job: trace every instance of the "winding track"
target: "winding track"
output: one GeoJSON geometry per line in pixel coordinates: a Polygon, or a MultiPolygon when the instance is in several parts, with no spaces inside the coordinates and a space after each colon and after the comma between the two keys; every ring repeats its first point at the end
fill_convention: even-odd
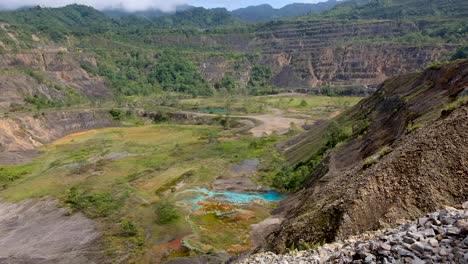
{"type": "MultiPolygon", "coordinates": [[[[293,118],[284,116],[284,112],[279,109],[275,108],[270,108],[272,113],[267,114],[255,115],[233,115],[230,117],[239,118],[244,124],[253,126],[247,131],[252,133],[256,137],[260,137],[264,135],[269,135],[273,133],[284,134],[288,132],[293,122],[296,126],[301,126],[305,124],[305,119],[293,118]]],[[[185,111],[182,113],[190,114],[196,116],[210,116],[215,117],[219,115],[214,114],[195,112],[191,112],[185,111]]]]}

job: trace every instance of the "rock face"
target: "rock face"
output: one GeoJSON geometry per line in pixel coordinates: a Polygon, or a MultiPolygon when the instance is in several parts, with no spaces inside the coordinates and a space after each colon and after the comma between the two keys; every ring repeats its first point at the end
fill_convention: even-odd
{"type": "Polygon", "coordinates": [[[118,125],[113,120],[111,114],[106,110],[62,110],[60,111],[45,112],[44,115],[33,116],[30,114],[19,114],[12,118],[0,118],[0,163],[15,163],[22,160],[19,156],[15,160],[15,154],[28,153],[37,147],[71,133],[92,129],[118,125]]]}
{"type": "Polygon", "coordinates": [[[50,199],[44,199],[40,201],[34,201],[30,200],[19,203],[12,203],[0,202],[0,263],[72,263],[76,264],[81,263],[106,263],[105,256],[100,250],[102,249],[97,224],[78,213],[71,216],[67,215],[66,209],[59,209],[57,201],[50,199]]]}
{"type": "MultiPolygon", "coordinates": [[[[269,235],[259,249],[284,253],[288,248],[298,246],[302,240],[312,244],[324,242],[331,242],[364,232],[394,225],[399,219],[419,217],[444,205],[456,205],[468,200],[468,105],[462,106],[453,112],[445,111],[441,114],[443,106],[455,98],[468,86],[468,60],[456,62],[437,70],[428,70],[419,74],[406,75],[385,82],[376,93],[345,113],[337,117],[336,121],[351,120],[353,125],[367,123],[352,139],[333,150],[314,171],[303,189],[282,203],[276,214],[286,218],[278,229],[269,235]],[[381,151],[386,145],[388,151],[381,151]]],[[[301,153],[311,153],[323,144],[320,139],[323,135],[322,131],[310,130],[285,150],[287,155],[301,153]]],[[[308,156],[293,155],[292,162],[306,162],[308,156]]]]}
{"type": "Polygon", "coordinates": [[[82,52],[70,52],[64,48],[46,47],[48,48],[35,49],[21,53],[10,52],[0,54],[0,116],[0,164],[13,164],[26,161],[37,153],[31,150],[41,145],[72,133],[90,129],[112,126],[116,125],[107,110],[48,110],[35,113],[24,111],[43,103],[58,104],[62,106],[71,106],[81,101],[107,99],[111,97],[112,93],[101,78],[89,76],[87,72],[81,68],[80,64],[96,65],[95,59],[91,54],[82,52]],[[5,115],[1,112],[10,112],[5,115]]]}
{"type": "Polygon", "coordinates": [[[0,92],[2,96],[0,99],[0,110],[9,110],[12,104],[23,104],[26,97],[40,96],[51,100],[64,101],[66,96],[71,92],[63,88],[70,88],[74,93],[88,98],[97,99],[109,98],[112,95],[110,90],[101,78],[88,76],[90,75],[80,67],[80,63],[86,63],[92,65],[96,64],[94,57],[89,54],[83,53],[73,53],[61,50],[32,50],[31,52],[25,53],[10,53],[0,54],[0,92]],[[27,71],[36,71],[36,75],[28,74],[27,71]]]}
{"type": "Polygon", "coordinates": [[[256,254],[237,263],[365,263],[468,263],[468,239],[466,225],[468,218],[468,210],[458,210],[451,207],[443,210],[429,214],[413,222],[407,223],[396,228],[392,228],[364,234],[341,241],[319,247],[313,250],[301,251],[296,251],[283,255],[278,255],[271,253],[256,254]]]}

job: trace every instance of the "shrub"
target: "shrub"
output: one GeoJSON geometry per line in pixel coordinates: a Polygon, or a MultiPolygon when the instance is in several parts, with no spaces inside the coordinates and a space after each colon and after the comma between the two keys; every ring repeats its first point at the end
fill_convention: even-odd
{"type": "Polygon", "coordinates": [[[159,111],[151,115],[151,118],[154,123],[159,123],[168,122],[170,119],[169,115],[167,113],[159,111]]]}
{"type": "Polygon", "coordinates": [[[155,205],[156,221],[157,223],[162,224],[167,224],[172,222],[176,220],[180,217],[176,207],[173,203],[167,200],[163,200],[155,205]]]}
{"type": "Polygon", "coordinates": [[[288,167],[284,167],[281,171],[276,174],[273,179],[273,185],[275,188],[282,189],[288,191],[293,191],[298,189],[305,181],[310,176],[311,172],[309,166],[303,165],[295,169],[292,169],[288,167]]]}
{"type": "Polygon", "coordinates": [[[113,197],[110,193],[104,192],[100,192],[90,193],[80,190],[76,186],[67,191],[67,196],[65,201],[68,206],[73,210],[77,211],[81,211],[91,217],[103,217],[109,215],[116,210],[121,207],[122,201],[113,197]]]}
{"type": "Polygon", "coordinates": [[[450,103],[445,107],[444,111],[446,111],[450,112],[468,103],[468,96],[463,96],[450,103]]]}
{"type": "Polygon", "coordinates": [[[366,168],[367,168],[377,163],[379,158],[377,157],[379,156],[374,155],[372,156],[371,156],[364,160],[363,164],[365,169],[366,168]]]}
{"type": "Polygon", "coordinates": [[[304,107],[308,106],[308,105],[307,101],[303,99],[300,103],[299,106],[300,107],[304,107]]]}
{"type": "Polygon", "coordinates": [[[420,128],[422,126],[419,124],[415,124],[411,122],[412,123],[409,123],[406,129],[407,131],[407,133],[411,133],[420,128]]]}
{"type": "Polygon", "coordinates": [[[112,116],[114,120],[119,121],[121,120],[124,115],[124,112],[122,110],[118,109],[111,109],[109,112],[112,116]]]}
{"type": "Polygon", "coordinates": [[[465,47],[458,48],[451,58],[453,60],[461,59],[465,59],[468,58],[468,46],[463,46],[465,47]]]}
{"type": "Polygon", "coordinates": [[[378,154],[382,157],[388,154],[394,150],[392,148],[388,146],[385,146],[379,150],[378,154]]]}
{"type": "Polygon", "coordinates": [[[41,72],[30,70],[32,69],[29,69],[25,70],[26,73],[27,74],[37,81],[39,84],[43,84],[45,82],[45,78],[44,74],[40,73],[41,72]]]}
{"type": "Polygon", "coordinates": [[[428,64],[427,68],[431,70],[437,70],[442,68],[443,64],[443,63],[439,61],[434,61],[436,62],[431,62],[433,63],[428,64]]]}
{"type": "Polygon", "coordinates": [[[209,144],[212,144],[218,142],[219,133],[217,131],[210,129],[205,129],[207,130],[203,130],[200,132],[200,136],[199,138],[203,140],[207,140],[209,144]]]}
{"type": "Polygon", "coordinates": [[[121,222],[120,223],[121,232],[120,235],[126,237],[136,236],[138,233],[138,229],[136,225],[133,222],[125,220],[121,222]]]}
{"type": "Polygon", "coordinates": [[[34,94],[36,95],[26,97],[24,100],[25,102],[35,106],[37,109],[50,108],[59,107],[63,106],[63,103],[56,101],[50,100],[44,96],[42,95],[34,94]]]}

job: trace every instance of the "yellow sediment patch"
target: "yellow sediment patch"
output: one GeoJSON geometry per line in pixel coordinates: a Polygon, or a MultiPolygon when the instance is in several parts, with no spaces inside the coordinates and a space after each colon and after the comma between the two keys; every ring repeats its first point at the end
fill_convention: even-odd
{"type": "Polygon", "coordinates": [[[58,141],[53,142],[53,144],[61,144],[66,143],[66,142],[81,136],[84,135],[92,133],[96,133],[98,131],[96,130],[86,130],[88,131],[83,131],[70,134],[62,138],[57,140],[58,141]]]}

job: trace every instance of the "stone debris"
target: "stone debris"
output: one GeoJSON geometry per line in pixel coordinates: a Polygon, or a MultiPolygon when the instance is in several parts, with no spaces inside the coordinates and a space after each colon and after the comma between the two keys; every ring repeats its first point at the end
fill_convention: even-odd
{"type": "Polygon", "coordinates": [[[431,213],[414,221],[395,228],[381,230],[352,237],[346,240],[324,245],[316,249],[300,251],[296,250],[284,255],[277,255],[271,252],[258,253],[238,262],[242,264],[253,263],[263,264],[270,263],[286,264],[299,263],[383,263],[468,263],[468,235],[467,231],[468,215],[468,203],[464,203],[462,210],[449,207],[437,212],[431,213]]]}

